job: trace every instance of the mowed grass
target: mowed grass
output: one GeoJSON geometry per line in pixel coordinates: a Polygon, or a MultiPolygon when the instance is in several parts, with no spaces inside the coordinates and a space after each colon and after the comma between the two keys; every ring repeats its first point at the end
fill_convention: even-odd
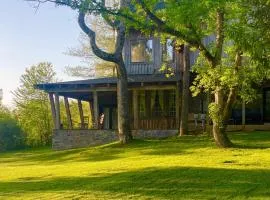
{"type": "Polygon", "coordinates": [[[156,200],[163,199],[262,199],[270,199],[270,132],[251,132],[249,133],[231,133],[230,137],[239,147],[231,149],[220,149],[215,146],[211,138],[206,136],[188,136],[180,138],[171,138],[163,140],[137,140],[130,144],[123,146],[116,143],[103,146],[64,151],[53,151],[48,148],[4,153],[0,153],[0,199],[109,199],[152,199],[156,200]]]}

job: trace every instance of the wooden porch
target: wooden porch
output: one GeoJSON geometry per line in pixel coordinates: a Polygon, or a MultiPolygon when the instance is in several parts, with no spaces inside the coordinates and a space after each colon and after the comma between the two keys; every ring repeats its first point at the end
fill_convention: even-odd
{"type": "MultiPolygon", "coordinates": [[[[68,130],[79,129],[83,130],[88,129],[97,129],[113,130],[117,129],[117,104],[116,93],[117,87],[115,78],[108,78],[102,80],[98,79],[50,84],[39,85],[38,88],[46,91],[49,95],[54,125],[55,130],[67,129],[68,130]],[[79,122],[80,126],[75,128],[74,121],[70,108],[70,102],[71,98],[73,102],[77,102],[78,109],[80,118],[79,122]],[[61,101],[65,106],[65,117],[67,121],[63,127],[62,114],[64,113],[60,106],[61,101]],[[89,123],[84,119],[92,119],[89,123]],[[87,112],[84,105],[88,104],[87,112]],[[90,112],[89,116],[85,115],[90,112]]],[[[131,122],[131,129],[136,130],[173,130],[178,129],[179,125],[180,106],[179,103],[180,94],[179,81],[176,76],[170,79],[163,76],[163,78],[152,76],[147,76],[148,80],[140,77],[140,80],[132,79],[130,80],[128,89],[129,91],[130,116],[131,122]]]]}

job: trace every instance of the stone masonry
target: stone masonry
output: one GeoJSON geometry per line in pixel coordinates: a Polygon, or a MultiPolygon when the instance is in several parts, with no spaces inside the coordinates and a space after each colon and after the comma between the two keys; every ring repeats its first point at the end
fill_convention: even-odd
{"type": "MultiPolygon", "coordinates": [[[[54,130],[53,134],[52,147],[55,150],[61,150],[78,148],[91,146],[95,146],[110,143],[118,140],[118,136],[115,130],[54,130]]],[[[165,138],[171,136],[173,136],[177,134],[177,130],[135,130],[131,132],[133,133],[134,138],[139,139],[154,138],[152,139],[165,138]]]]}

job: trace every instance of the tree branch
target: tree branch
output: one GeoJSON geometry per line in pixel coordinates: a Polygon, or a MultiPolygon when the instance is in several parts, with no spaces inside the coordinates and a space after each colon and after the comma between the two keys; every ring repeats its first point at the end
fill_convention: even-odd
{"type": "Polygon", "coordinates": [[[215,65],[216,65],[220,64],[223,50],[224,36],[224,14],[223,10],[219,9],[218,11],[217,9],[216,28],[216,44],[215,61],[215,65]]]}
{"type": "MultiPolygon", "coordinates": [[[[231,114],[233,103],[235,102],[237,94],[237,86],[233,86],[235,87],[230,88],[230,91],[225,105],[223,115],[225,120],[228,120],[231,114]]],[[[235,63],[234,70],[235,76],[237,72],[238,72],[239,68],[242,64],[242,52],[238,50],[237,50],[235,58],[235,63]]]]}
{"type": "Polygon", "coordinates": [[[96,41],[96,36],[95,32],[86,25],[85,20],[85,13],[80,12],[78,17],[78,21],[79,25],[83,31],[83,32],[87,34],[90,40],[90,44],[94,54],[100,58],[107,61],[111,62],[115,62],[116,61],[115,54],[108,53],[102,50],[97,46],[96,41]]]}

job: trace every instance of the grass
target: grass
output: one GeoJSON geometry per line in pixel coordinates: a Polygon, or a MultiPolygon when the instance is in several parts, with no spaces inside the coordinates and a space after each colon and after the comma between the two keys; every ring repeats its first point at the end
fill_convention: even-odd
{"type": "Polygon", "coordinates": [[[270,132],[253,132],[249,133],[233,133],[229,135],[238,148],[228,149],[217,149],[208,136],[188,136],[181,138],[171,138],[164,140],[138,140],[123,147],[116,143],[104,146],[56,152],[46,148],[4,153],[0,154],[0,199],[130,199],[137,199],[141,200],[150,199],[243,199],[270,199],[270,132]]]}

